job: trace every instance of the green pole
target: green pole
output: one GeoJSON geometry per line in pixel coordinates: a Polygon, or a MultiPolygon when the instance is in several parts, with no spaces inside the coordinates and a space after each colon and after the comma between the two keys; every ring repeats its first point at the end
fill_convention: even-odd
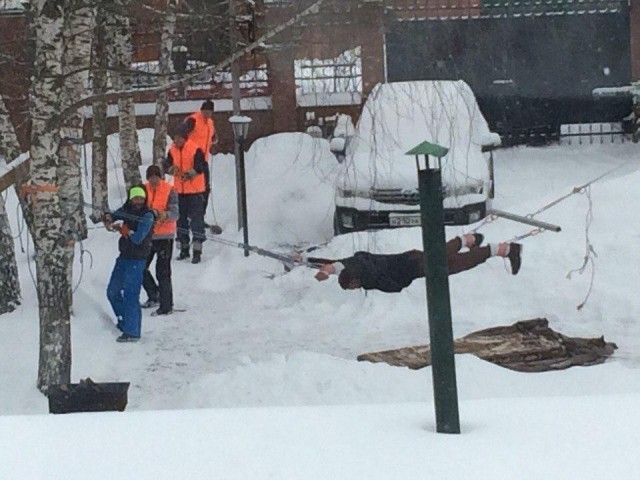
{"type": "Polygon", "coordinates": [[[418,171],[423,242],[429,325],[436,424],[438,433],[460,433],[459,417],[451,313],[445,238],[441,174],[440,169],[429,169],[427,156],[426,161],[427,168],[418,171]]]}

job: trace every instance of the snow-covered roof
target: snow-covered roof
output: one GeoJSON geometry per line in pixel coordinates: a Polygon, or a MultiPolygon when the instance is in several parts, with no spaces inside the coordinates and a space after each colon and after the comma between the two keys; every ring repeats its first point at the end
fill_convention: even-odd
{"type": "MultiPolygon", "coordinates": [[[[179,101],[169,101],[169,114],[187,114],[199,110],[203,100],[183,100],[179,101]]],[[[272,108],[272,104],[271,97],[255,97],[251,98],[241,98],[241,109],[244,111],[269,110],[272,108]]],[[[135,104],[135,112],[136,116],[153,116],[155,113],[155,102],[140,102],[135,104]]],[[[225,111],[229,112],[233,110],[231,99],[214,99],[215,111],[220,112],[225,111]]],[[[108,105],[108,117],[114,117],[118,115],[118,110],[117,105],[108,105]]],[[[92,107],[88,106],[84,110],[85,116],[92,117],[92,107]]]]}

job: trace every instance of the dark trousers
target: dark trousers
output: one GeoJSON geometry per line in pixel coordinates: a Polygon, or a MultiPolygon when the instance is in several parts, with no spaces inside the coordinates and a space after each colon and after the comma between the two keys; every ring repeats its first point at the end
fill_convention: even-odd
{"type": "Polygon", "coordinates": [[[194,242],[204,242],[206,238],[205,236],[204,215],[204,193],[190,194],[178,195],[179,207],[179,218],[177,223],[178,231],[178,240],[182,248],[188,247],[190,240],[189,230],[191,230],[194,242]]]}
{"type": "Polygon", "coordinates": [[[142,285],[150,300],[159,301],[161,311],[170,311],[173,307],[172,279],[171,278],[171,258],[174,241],[171,239],[152,240],[152,249],[150,254],[146,261],[146,266],[142,285]],[[157,254],[155,271],[156,275],[156,279],[154,279],[149,269],[151,262],[157,254]]]}
{"type": "MultiPolygon", "coordinates": [[[[464,252],[459,252],[462,248],[462,242],[459,236],[446,242],[446,252],[448,271],[449,275],[451,275],[474,268],[476,266],[483,263],[491,256],[490,246],[476,247],[464,252]]],[[[408,252],[414,258],[413,264],[415,267],[414,277],[419,278],[424,277],[424,259],[423,252],[419,250],[412,250],[408,252]]]]}

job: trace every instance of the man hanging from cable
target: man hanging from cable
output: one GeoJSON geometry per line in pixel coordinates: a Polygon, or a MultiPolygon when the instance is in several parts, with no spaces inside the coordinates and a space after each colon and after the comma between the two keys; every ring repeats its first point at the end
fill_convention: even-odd
{"type": "MultiPolygon", "coordinates": [[[[374,254],[362,251],[355,253],[352,257],[336,260],[317,258],[304,258],[307,263],[322,264],[314,277],[319,281],[324,281],[334,274],[338,275],[338,282],[342,288],[348,290],[362,288],[369,290],[373,289],[391,293],[399,292],[411,284],[414,279],[425,277],[423,252],[419,250],[411,250],[397,254],[374,254]]],[[[520,271],[522,246],[517,243],[503,243],[481,246],[484,236],[477,233],[457,237],[447,242],[446,251],[449,275],[471,269],[493,256],[503,257],[509,259],[512,274],[516,275],[520,271]],[[461,251],[463,247],[469,248],[467,251],[461,251]]]]}
{"type": "Polygon", "coordinates": [[[139,298],[147,258],[151,251],[152,231],[154,220],[153,212],[146,206],[146,192],[143,186],[134,186],[129,190],[127,202],[119,209],[112,213],[105,214],[103,219],[106,230],[117,231],[121,234],[118,245],[120,254],[116,261],[107,289],[107,296],[117,319],[117,327],[123,333],[117,338],[117,342],[134,342],[140,339],[141,333],[141,310],[139,298]],[[120,219],[123,223],[114,223],[120,219]]]}

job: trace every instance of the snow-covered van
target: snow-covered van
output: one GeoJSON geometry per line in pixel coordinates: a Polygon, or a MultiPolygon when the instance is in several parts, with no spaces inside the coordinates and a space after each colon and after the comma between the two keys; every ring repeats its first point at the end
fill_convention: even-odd
{"type": "Polygon", "coordinates": [[[499,135],[491,133],[469,86],[464,81],[416,81],[381,84],[377,85],[368,97],[353,135],[347,139],[343,162],[344,170],[336,182],[334,228],[336,234],[362,230],[420,225],[418,184],[415,159],[405,154],[424,140],[449,148],[449,152],[442,160],[445,224],[457,225],[473,223],[484,217],[490,201],[491,179],[489,165],[482,148],[500,144],[499,135]]]}

